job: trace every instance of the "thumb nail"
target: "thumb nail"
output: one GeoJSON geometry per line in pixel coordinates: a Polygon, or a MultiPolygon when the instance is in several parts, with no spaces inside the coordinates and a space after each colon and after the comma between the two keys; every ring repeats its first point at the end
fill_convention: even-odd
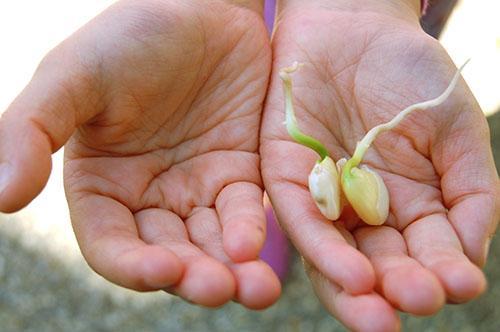
{"type": "Polygon", "coordinates": [[[486,260],[488,256],[489,251],[491,242],[491,238],[489,236],[486,240],[484,250],[484,259],[486,260]]]}
{"type": "Polygon", "coordinates": [[[2,162],[4,163],[0,163],[0,193],[2,193],[6,188],[10,182],[12,177],[12,166],[7,162],[2,162]]]}

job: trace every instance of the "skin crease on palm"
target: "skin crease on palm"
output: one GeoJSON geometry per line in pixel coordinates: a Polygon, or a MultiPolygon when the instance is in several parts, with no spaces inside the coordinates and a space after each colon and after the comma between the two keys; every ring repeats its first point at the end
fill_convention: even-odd
{"type": "Polygon", "coordinates": [[[83,254],[92,268],[110,281],[129,288],[143,291],[163,289],[198,304],[215,307],[232,299],[249,308],[264,308],[275,302],[280,294],[280,282],[270,267],[257,258],[265,237],[265,216],[262,203],[263,187],[259,171],[258,136],[262,107],[268,83],[271,60],[270,45],[263,19],[261,2],[128,0],[118,2],[62,43],[43,60],[31,82],[5,113],[0,123],[2,170],[9,173],[10,182],[0,195],[0,209],[8,212],[17,210],[29,202],[44,186],[50,171],[50,154],[65,144],[64,179],[73,227],[83,254]]]}
{"type": "Polygon", "coordinates": [[[333,225],[321,215],[308,192],[307,177],[318,157],[313,151],[294,142],[285,130],[283,93],[278,71],[298,60],[305,65],[292,75],[294,102],[299,125],[302,131],[324,143],[334,160],[351,156],[357,143],[371,127],[388,121],[408,105],[437,97],[446,87],[457,69],[438,42],[425,34],[418,24],[418,2],[368,1],[311,1],[306,3],[298,1],[280,1],[272,40],[273,56],[273,72],[265,108],[261,134],[262,171],[265,185],[280,223],[301,254],[317,295],[328,310],[354,331],[395,331],[401,326],[394,308],[418,315],[435,314],[447,301],[454,303],[467,302],[483,292],[487,283],[478,266],[483,266],[487,253],[487,242],[494,232],[499,218],[498,179],[490,149],[488,127],[479,107],[462,79],[448,100],[438,107],[409,115],[401,124],[391,131],[380,135],[365,155],[364,162],[381,175],[387,186],[390,197],[390,214],[385,226],[369,227],[360,221],[349,207],[333,225]]]}

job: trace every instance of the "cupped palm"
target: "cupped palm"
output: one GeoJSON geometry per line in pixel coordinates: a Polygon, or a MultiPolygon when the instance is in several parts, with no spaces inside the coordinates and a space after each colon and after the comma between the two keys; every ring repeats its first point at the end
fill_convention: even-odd
{"type": "Polygon", "coordinates": [[[485,241],[493,233],[498,215],[498,203],[495,197],[498,183],[489,145],[488,131],[485,119],[465,83],[461,81],[448,100],[442,105],[433,109],[415,111],[393,130],[379,135],[362,161],[382,176],[390,194],[390,214],[384,226],[370,227],[363,223],[348,205],[338,221],[332,222],[324,218],[314,204],[307,187],[307,177],[318,157],[314,152],[294,142],[285,130],[283,93],[278,70],[297,61],[305,65],[292,75],[294,102],[299,125],[303,132],[319,140],[326,146],[334,160],[351,157],[358,142],[371,127],[388,121],[409,105],[436,97],[444,91],[456,69],[442,47],[418,27],[418,21],[411,22],[377,12],[358,12],[303,5],[299,10],[294,8],[281,12],[273,38],[273,73],[262,125],[261,149],[263,178],[280,223],[304,257],[317,294],[330,311],[352,328],[363,329],[359,324],[395,326],[397,320],[390,306],[417,314],[433,314],[443,305],[446,296],[450,301],[466,301],[478,295],[485,287],[484,276],[472,262],[483,265],[485,257],[485,241]]]}
{"type": "Polygon", "coordinates": [[[262,205],[262,184],[259,170],[258,129],[270,68],[270,47],[265,27],[258,11],[226,1],[120,1],[60,45],[45,58],[29,86],[13,104],[3,119],[3,130],[13,142],[23,135],[29,139],[10,152],[14,165],[33,175],[34,182],[18,174],[2,200],[2,210],[16,210],[41,189],[50,169],[50,153],[66,143],[64,173],[66,190],[74,229],[84,256],[94,269],[108,279],[123,286],[140,290],[166,289],[196,303],[212,306],[234,299],[251,308],[260,308],[272,304],[279,295],[279,282],[271,269],[257,258],[265,236],[265,218],[262,205]]]}

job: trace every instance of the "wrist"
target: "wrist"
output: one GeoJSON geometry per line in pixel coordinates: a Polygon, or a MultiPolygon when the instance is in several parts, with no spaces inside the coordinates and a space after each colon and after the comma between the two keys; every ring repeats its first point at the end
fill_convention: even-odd
{"type": "Polygon", "coordinates": [[[263,14],[264,6],[264,0],[223,0],[226,2],[234,5],[251,9],[260,14],[263,14]]]}
{"type": "Polygon", "coordinates": [[[279,6],[279,11],[294,8],[300,9],[306,6],[321,9],[335,10],[358,13],[370,12],[372,13],[381,14],[412,21],[418,23],[424,8],[424,0],[311,0],[307,1],[299,0],[278,0],[279,6]]]}

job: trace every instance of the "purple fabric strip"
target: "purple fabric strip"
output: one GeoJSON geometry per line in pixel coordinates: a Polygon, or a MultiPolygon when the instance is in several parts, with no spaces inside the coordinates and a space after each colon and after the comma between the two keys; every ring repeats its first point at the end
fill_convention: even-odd
{"type": "Polygon", "coordinates": [[[270,34],[272,32],[275,14],[276,4],[276,0],[265,0],[264,11],[264,16],[267,28],[270,34]]]}
{"type": "Polygon", "coordinates": [[[266,240],[259,257],[268,264],[269,264],[281,281],[284,281],[287,275],[289,267],[290,253],[287,238],[281,230],[277,223],[274,213],[271,206],[266,206],[265,208],[267,221],[266,232],[266,240]]]}

